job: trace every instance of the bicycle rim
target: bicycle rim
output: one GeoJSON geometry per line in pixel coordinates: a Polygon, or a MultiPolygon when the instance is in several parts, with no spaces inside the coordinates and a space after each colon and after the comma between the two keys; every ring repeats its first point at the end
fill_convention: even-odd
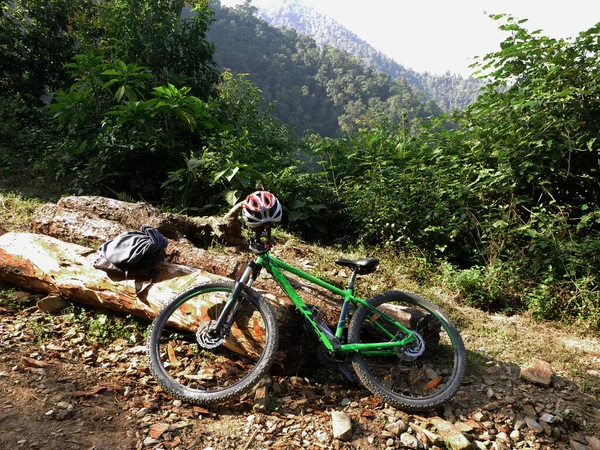
{"type": "Polygon", "coordinates": [[[160,385],[173,395],[191,403],[204,404],[219,402],[237,396],[251,389],[268,370],[274,359],[278,341],[278,334],[271,310],[261,297],[250,289],[244,289],[232,320],[230,332],[224,337],[213,337],[206,332],[217,319],[227,302],[234,285],[230,282],[213,282],[191,289],[177,297],[162,310],[153,322],[149,340],[149,357],[152,371],[160,385]]]}
{"type": "MultiPolygon", "coordinates": [[[[460,386],[465,368],[465,349],[459,333],[447,317],[432,303],[416,295],[397,291],[393,291],[376,295],[369,300],[370,304],[416,333],[416,339],[404,347],[398,347],[392,351],[380,351],[362,352],[355,355],[353,365],[358,376],[367,388],[400,409],[419,411],[432,409],[449,400],[456,392],[460,386]]],[[[387,342],[404,339],[406,335],[379,314],[363,306],[356,312],[349,329],[349,341],[353,343],[366,343],[387,342]]]]}

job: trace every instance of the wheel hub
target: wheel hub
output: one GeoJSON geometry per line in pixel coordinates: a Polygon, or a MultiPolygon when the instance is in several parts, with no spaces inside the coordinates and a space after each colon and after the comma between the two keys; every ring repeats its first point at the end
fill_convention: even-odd
{"type": "MultiPolygon", "coordinates": [[[[420,334],[413,331],[414,339],[409,343],[403,347],[396,347],[395,350],[396,353],[399,358],[405,361],[414,361],[424,353],[425,349],[425,344],[424,340],[420,334]]],[[[395,336],[399,339],[403,339],[406,337],[404,335],[400,336],[395,336]]]]}
{"type": "Polygon", "coordinates": [[[197,343],[203,348],[208,349],[212,349],[217,347],[223,343],[226,337],[219,336],[214,331],[214,325],[217,323],[214,320],[201,324],[196,333],[197,343]]]}

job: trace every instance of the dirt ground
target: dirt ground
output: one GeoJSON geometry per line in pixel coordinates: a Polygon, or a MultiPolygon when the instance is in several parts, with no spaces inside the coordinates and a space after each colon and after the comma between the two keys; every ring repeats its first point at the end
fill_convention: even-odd
{"type": "MultiPolygon", "coordinates": [[[[273,371],[267,381],[268,408],[260,409],[254,391],[226,404],[208,408],[183,404],[161,391],[147,368],[145,340],[138,329],[116,339],[93,333],[88,322],[74,320],[72,309],[56,313],[42,312],[36,304],[40,297],[5,284],[0,287],[0,347],[0,449],[73,450],[152,450],[283,449],[383,449],[418,448],[425,449],[464,448],[486,450],[525,449],[600,450],[600,339],[596,336],[577,336],[550,324],[536,324],[527,317],[490,315],[448,303],[462,333],[468,356],[468,370],[462,386],[455,398],[444,407],[419,416],[396,410],[345,377],[314,360],[301,366],[297,373],[283,375],[273,371]],[[533,357],[548,358],[555,373],[551,387],[534,385],[520,376],[522,366],[533,357]],[[343,412],[351,420],[352,432],[343,439],[334,439],[331,420],[335,412],[343,412]],[[468,447],[452,446],[447,437],[441,440],[437,434],[444,424],[451,424],[468,443],[468,447]]],[[[312,255],[302,250],[294,256],[301,268],[312,255]]],[[[85,310],[85,317],[100,317],[98,311],[85,310]]]]}
{"type": "MultiPolygon", "coordinates": [[[[282,376],[273,373],[269,390],[271,407],[266,413],[256,412],[252,393],[227,404],[209,408],[186,405],[163,393],[149,374],[143,340],[133,332],[130,339],[118,339],[103,346],[90,341],[84,329],[74,325],[68,314],[42,312],[35,305],[35,299],[23,292],[18,300],[0,308],[0,449],[84,449],[88,450],[171,449],[211,449],[286,448],[328,449],[407,448],[399,431],[390,426],[401,421],[416,431],[438,417],[447,422],[465,424],[465,436],[489,449],[520,448],[555,449],[595,449],[593,436],[600,436],[600,406],[597,398],[583,392],[582,387],[573,381],[556,375],[553,386],[548,388],[536,386],[521,379],[519,366],[503,363],[478,352],[485,363],[469,370],[463,386],[454,400],[444,408],[424,415],[410,415],[387,406],[360,386],[349,382],[338,372],[331,372],[316,364],[307,365],[299,374],[282,376]],[[344,411],[352,420],[352,436],[347,440],[333,439],[331,421],[332,411],[344,411]],[[529,410],[538,418],[548,413],[557,419],[542,432],[524,428],[518,436],[514,431],[529,410]],[[499,438],[510,434],[512,438],[504,443],[499,438]]],[[[419,448],[450,448],[430,442],[419,448]]]]}

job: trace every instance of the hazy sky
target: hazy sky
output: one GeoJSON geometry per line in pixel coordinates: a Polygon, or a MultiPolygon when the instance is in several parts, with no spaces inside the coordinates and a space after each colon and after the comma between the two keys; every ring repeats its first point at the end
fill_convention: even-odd
{"type": "MultiPolygon", "coordinates": [[[[600,0],[570,0],[566,1],[534,0],[344,0],[302,0],[307,4],[328,15],[355,33],[361,38],[399,63],[420,72],[427,71],[440,74],[447,70],[467,76],[471,73],[470,65],[474,56],[481,56],[497,50],[507,34],[498,30],[499,23],[489,18],[488,14],[508,13],[516,17],[530,19],[524,26],[530,31],[542,29],[544,35],[557,38],[574,36],[600,22],[600,0]]],[[[244,0],[221,0],[221,5],[230,6],[244,0]]],[[[254,4],[278,3],[278,0],[255,0],[254,4]]]]}

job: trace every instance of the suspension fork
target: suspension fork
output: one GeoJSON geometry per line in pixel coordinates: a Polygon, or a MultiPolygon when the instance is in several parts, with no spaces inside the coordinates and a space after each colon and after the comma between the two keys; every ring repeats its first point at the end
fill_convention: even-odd
{"type": "Polygon", "coordinates": [[[262,267],[258,265],[253,261],[250,261],[242,275],[235,281],[234,287],[223,310],[214,325],[207,333],[212,337],[222,337],[229,333],[229,330],[237,313],[242,306],[242,302],[239,301],[241,293],[245,286],[250,287],[258,275],[262,267]]]}

